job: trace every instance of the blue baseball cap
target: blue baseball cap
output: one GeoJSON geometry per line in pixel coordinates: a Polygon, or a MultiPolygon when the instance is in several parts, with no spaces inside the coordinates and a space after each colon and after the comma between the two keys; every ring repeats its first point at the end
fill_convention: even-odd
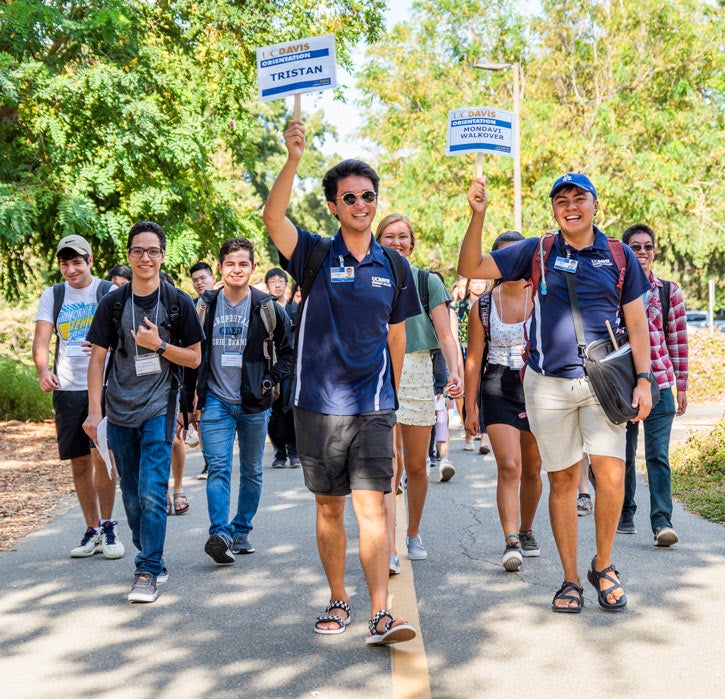
{"type": "Polygon", "coordinates": [[[597,199],[597,193],[594,186],[587,176],[581,173],[567,173],[555,181],[555,182],[550,192],[550,199],[554,196],[557,191],[564,187],[574,186],[593,194],[594,198],[597,199]]]}

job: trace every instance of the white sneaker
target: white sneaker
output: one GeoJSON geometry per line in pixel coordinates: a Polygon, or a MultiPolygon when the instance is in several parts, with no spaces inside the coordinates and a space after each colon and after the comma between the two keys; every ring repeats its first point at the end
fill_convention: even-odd
{"type": "Polygon", "coordinates": [[[468,436],[465,439],[463,449],[465,451],[474,451],[474,446],[472,437],[468,436]]]}
{"type": "Polygon", "coordinates": [[[118,523],[114,521],[106,521],[99,531],[99,538],[103,554],[108,559],[116,559],[121,558],[124,554],[125,550],[124,546],[116,536],[115,527],[118,523]]]}
{"type": "Polygon", "coordinates": [[[439,465],[439,482],[445,482],[450,481],[456,472],[455,468],[451,461],[447,459],[441,459],[439,465]]]}
{"type": "Polygon", "coordinates": [[[80,545],[72,549],[70,553],[71,557],[76,558],[88,557],[92,556],[97,552],[101,550],[101,544],[100,540],[101,532],[91,527],[88,527],[81,541],[80,545]]]}
{"type": "Polygon", "coordinates": [[[397,575],[401,573],[401,566],[399,558],[394,554],[391,553],[389,560],[389,575],[397,575]]]}

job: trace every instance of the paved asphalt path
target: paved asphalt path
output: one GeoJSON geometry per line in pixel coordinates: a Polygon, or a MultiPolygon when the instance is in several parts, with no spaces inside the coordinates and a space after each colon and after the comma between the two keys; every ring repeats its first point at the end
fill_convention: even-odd
{"type": "MultiPolygon", "coordinates": [[[[549,602],[563,579],[548,520],[546,479],[534,530],[541,546],[541,558],[525,560],[519,573],[506,573],[500,565],[503,541],[495,505],[495,464],[492,457],[463,452],[459,429],[453,429],[452,456],[458,471],[453,481],[441,485],[433,468],[422,533],[430,557],[425,561],[403,561],[403,572],[392,583],[393,608],[418,611],[422,642],[389,649],[366,647],[368,598],[357,556],[357,532],[349,506],[348,577],[354,621],[342,636],[323,637],[311,632],[314,619],[327,602],[326,589],[314,542],[314,507],[299,470],[272,469],[269,448],[265,459],[264,492],[252,537],[257,553],[238,557],[235,566],[219,567],[203,552],[207,526],[204,482],[194,480],[201,467],[198,449],[188,453],[186,488],[192,507],[186,516],[168,518],[166,560],[172,576],[154,605],[132,605],[125,600],[133,574],[133,551],[119,498],[116,503],[120,535],[128,550],[121,560],[70,559],[67,552],[77,544],[84,526],[78,506],[0,555],[0,698],[71,697],[141,699],[148,697],[296,697],[398,699],[505,697],[721,697],[725,686],[725,529],[675,508],[674,524],[682,542],[670,550],[653,548],[649,529],[647,488],[640,475],[636,536],[618,536],[614,557],[629,597],[628,611],[616,615],[599,610],[593,588],[584,580],[586,606],[581,615],[552,614],[549,602]]],[[[722,408],[692,406],[677,423],[680,437],[689,428],[711,425],[722,408]]],[[[580,519],[580,573],[583,579],[594,551],[594,517],[580,519]]]]}

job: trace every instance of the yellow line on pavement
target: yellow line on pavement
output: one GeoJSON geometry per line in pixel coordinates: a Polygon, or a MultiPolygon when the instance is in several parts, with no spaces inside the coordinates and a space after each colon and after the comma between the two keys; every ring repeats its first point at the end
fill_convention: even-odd
{"type": "Polygon", "coordinates": [[[406,546],[405,540],[407,515],[404,494],[396,498],[397,521],[396,530],[396,544],[401,564],[401,574],[390,577],[389,594],[389,605],[395,618],[402,617],[417,629],[417,636],[412,641],[391,645],[391,655],[393,690],[393,699],[430,699],[431,695],[429,673],[418,609],[411,561],[405,556],[406,546]]]}

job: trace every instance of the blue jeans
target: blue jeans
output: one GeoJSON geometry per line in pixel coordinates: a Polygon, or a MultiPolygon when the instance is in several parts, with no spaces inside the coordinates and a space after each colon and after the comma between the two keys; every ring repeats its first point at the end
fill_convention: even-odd
{"type": "Polygon", "coordinates": [[[262,464],[270,410],[248,414],[242,406],[225,402],[209,391],[202,413],[200,427],[203,452],[208,464],[208,476],[206,484],[208,511],[210,523],[209,535],[223,534],[231,538],[238,535],[246,535],[253,529],[252,520],[257,511],[262,489],[262,464]],[[229,515],[232,462],[235,432],[238,438],[240,467],[240,482],[236,515],[230,524],[229,515]]]}
{"type": "Polygon", "coordinates": [[[123,427],[108,422],[108,443],[113,452],[120,479],[123,502],[134,545],[139,551],[135,559],[136,573],[148,573],[158,576],[163,568],[163,552],[167,520],[166,507],[172,443],[166,440],[166,413],[146,421],[140,428],[123,427]]]}
{"type": "MultiPolygon", "coordinates": [[[[671,527],[672,508],[671,475],[669,460],[669,449],[671,430],[675,414],[675,402],[672,390],[668,388],[661,391],[660,399],[644,422],[645,456],[650,494],[650,518],[652,529],[661,526],[671,527]]],[[[638,433],[638,423],[628,423],[627,430],[625,484],[625,493],[622,514],[634,517],[636,509],[635,497],[636,483],[635,461],[638,433]]]]}

